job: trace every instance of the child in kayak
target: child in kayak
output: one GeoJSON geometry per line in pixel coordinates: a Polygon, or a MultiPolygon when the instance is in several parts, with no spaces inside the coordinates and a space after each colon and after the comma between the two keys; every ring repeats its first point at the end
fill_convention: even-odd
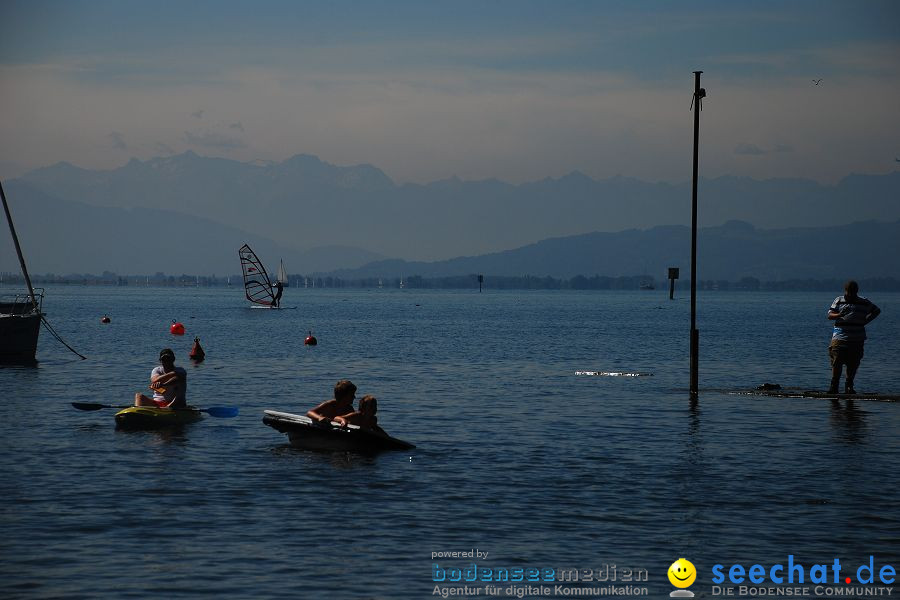
{"type": "Polygon", "coordinates": [[[150,398],[141,393],[136,393],[134,405],[164,408],[182,408],[186,406],[186,370],[175,366],[175,353],[169,348],[165,348],[160,353],[159,357],[160,365],[151,370],[149,387],[154,391],[154,396],[150,398]]]}
{"type": "Polygon", "coordinates": [[[376,414],[377,410],[377,399],[371,395],[366,395],[359,401],[359,410],[351,413],[335,417],[333,420],[342,426],[355,425],[363,429],[375,431],[384,435],[388,435],[379,425],[378,427],[376,414]]]}
{"type": "Polygon", "coordinates": [[[345,415],[354,411],[353,402],[357,388],[350,380],[339,380],[334,387],[334,398],[320,404],[307,412],[307,417],[322,425],[327,425],[332,420],[341,415],[345,415]]]}

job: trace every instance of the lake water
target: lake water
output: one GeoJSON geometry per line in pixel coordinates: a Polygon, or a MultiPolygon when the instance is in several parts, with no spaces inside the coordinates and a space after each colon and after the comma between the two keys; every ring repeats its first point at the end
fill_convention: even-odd
{"type": "MultiPolygon", "coordinates": [[[[239,288],[184,289],[48,287],[44,308],[57,331],[89,360],[80,361],[42,330],[37,368],[0,368],[4,398],[0,423],[0,595],[4,598],[430,598],[463,584],[433,581],[467,569],[572,568],[614,573],[620,586],[625,572],[646,570],[647,581],[630,584],[659,599],[673,590],[665,571],[681,556],[697,567],[696,597],[714,597],[713,565],[801,563],[843,565],[842,578],[870,560],[900,570],[900,404],[729,395],[765,382],[823,390],[829,382],[827,307],[837,293],[701,293],[698,302],[701,394],[694,404],[687,395],[689,303],[685,292],[671,302],[666,292],[539,292],[285,289],[284,304],[297,310],[249,310],[239,288]],[[291,448],[285,436],[261,423],[264,408],[301,413],[327,397],[340,377],[379,398],[379,421],[391,434],[418,445],[416,450],[369,456],[312,453],[291,448]],[[189,401],[200,406],[239,406],[241,415],[232,419],[210,418],[174,432],[123,432],[114,428],[113,410],[78,412],[70,401],[126,404],[145,386],[160,349],[170,345],[189,374],[189,401]],[[645,377],[575,376],[577,370],[651,372],[645,377]],[[186,358],[195,334],[207,352],[206,362],[193,366],[186,358]],[[185,324],[187,336],[169,335],[173,318],[185,324]],[[437,552],[472,551],[488,556],[434,556],[437,552]],[[319,340],[317,348],[302,344],[310,329],[319,340]]],[[[870,293],[884,314],[872,324],[856,387],[861,391],[900,392],[900,294],[870,293]]],[[[562,597],[580,586],[570,586],[524,597],[562,597]]],[[[469,584],[471,593],[489,594],[484,582],[469,584]]]]}

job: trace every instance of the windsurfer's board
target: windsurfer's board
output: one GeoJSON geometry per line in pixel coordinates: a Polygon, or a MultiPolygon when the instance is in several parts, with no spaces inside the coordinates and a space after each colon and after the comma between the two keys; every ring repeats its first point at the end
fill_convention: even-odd
{"type": "Polygon", "coordinates": [[[254,304],[248,308],[254,309],[277,310],[288,310],[297,309],[297,306],[284,306],[272,308],[271,306],[259,305],[254,304]]]}

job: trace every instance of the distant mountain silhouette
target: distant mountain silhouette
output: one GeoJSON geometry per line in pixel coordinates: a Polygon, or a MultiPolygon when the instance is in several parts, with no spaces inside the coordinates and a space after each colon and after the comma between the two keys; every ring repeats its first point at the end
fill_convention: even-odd
{"type": "MultiPolygon", "coordinates": [[[[56,198],[23,181],[16,179],[4,185],[28,263],[33,272],[62,274],[114,272],[120,274],[235,274],[239,271],[236,252],[246,241],[272,269],[283,258],[290,274],[324,273],[347,279],[408,276],[439,277],[478,273],[503,276],[533,275],[569,278],[579,275],[631,276],[644,274],[662,281],[668,267],[681,267],[683,279],[689,277],[690,229],[684,225],[671,225],[614,232],[598,232],[547,239],[510,250],[432,262],[410,262],[398,259],[386,260],[373,253],[339,244],[302,249],[278,244],[265,236],[172,210],[142,207],[106,208],[56,198]]],[[[700,229],[698,239],[699,278],[735,281],[746,276],[770,281],[799,278],[900,277],[900,222],[869,221],[829,227],[758,229],[749,223],[733,220],[719,226],[700,229]]],[[[6,228],[0,230],[0,270],[18,272],[18,266],[6,228]]],[[[587,184],[586,178],[576,178],[568,182],[587,184]]]]}
{"type": "MultiPolygon", "coordinates": [[[[496,180],[466,181],[453,178],[427,184],[397,184],[372,165],[334,166],[310,155],[297,155],[282,162],[245,163],[188,153],[143,161],[134,159],[122,167],[106,171],[85,170],[64,162],[25,174],[21,180],[52,197],[98,207],[137,208],[172,211],[266,238],[285,248],[306,249],[336,245],[362,248],[378,255],[432,261],[457,256],[499,252],[549,238],[690,223],[690,184],[650,183],[620,176],[598,181],[580,173],[515,185],[496,180]]],[[[718,226],[730,220],[742,220],[761,228],[824,227],[866,220],[894,220],[900,218],[900,171],[882,175],[850,175],[832,187],[801,179],[758,180],[725,176],[699,182],[699,216],[701,227],[718,226]]]]}
{"type": "MultiPolygon", "coordinates": [[[[18,179],[3,184],[27,263],[31,272],[61,274],[114,272],[120,274],[212,274],[227,275],[241,272],[236,250],[244,243],[249,243],[267,266],[275,270],[279,259],[284,259],[288,273],[300,273],[360,265],[382,257],[374,253],[351,247],[338,245],[301,250],[280,245],[265,237],[183,213],[137,206],[125,208],[104,208],[55,198],[18,179]]],[[[6,225],[0,229],[0,271],[19,272],[19,267],[6,225]]]]}
{"type": "MultiPolygon", "coordinates": [[[[837,278],[900,277],[900,220],[892,223],[870,221],[832,227],[761,230],[743,221],[730,221],[721,226],[700,229],[698,233],[698,275],[699,279],[735,281],[747,276],[769,281],[812,278],[837,278]]],[[[594,233],[546,240],[505,252],[427,263],[396,260],[377,261],[358,269],[337,271],[331,275],[347,279],[406,276],[441,277],[474,274],[569,278],[579,275],[624,276],[649,275],[658,281],[666,279],[668,267],[680,267],[683,280],[690,278],[690,228],[686,226],[662,226],[644,230],[630,230],[614,233],[594,233]]]]}

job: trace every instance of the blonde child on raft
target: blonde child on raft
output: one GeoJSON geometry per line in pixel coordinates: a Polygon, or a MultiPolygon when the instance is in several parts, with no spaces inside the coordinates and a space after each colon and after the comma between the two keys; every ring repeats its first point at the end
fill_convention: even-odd
{"type": "Polygon", "coordinates": [[[342,426],[355,425],[362,429],[371,430],[382,434],[387,435],[385,431],[377,424],[377,399],[371,395],[365,395],[359,402],[359,408],[357,411],[340,416],[335,417],[334,421],[342,426]]]}

